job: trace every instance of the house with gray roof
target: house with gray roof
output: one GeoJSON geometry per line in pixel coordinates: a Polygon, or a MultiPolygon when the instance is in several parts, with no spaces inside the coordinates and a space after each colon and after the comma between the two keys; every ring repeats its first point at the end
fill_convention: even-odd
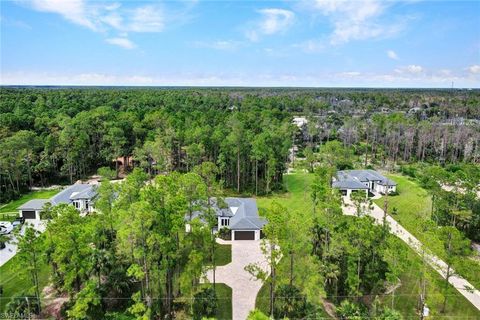
{"type": "Polygon", "coordinates": [[[40,219],[40,213],[47,202],[54,206],[62,203],[71,204],[84,215],[94,211],[93,202],[97,194],[96,186],[88,184],[74,184],[61,191],[49,199],[34,199],[29,201],[17,208],[19,211],[19,215],[27,220],[33,220],[39,223],[40,219]]]}
{"type": "MultiPolygon", "coordinates": [[[[267,222],[264,218],[259,217],[256,200],[251,198],[225,198],[224,201],[211,200],[211,207],[215,212],[217,219],[217,230],[224,228],[231,229],[231,240],[259,240],[261,237],[261,231],[263,227],[267,222]]],[[[188,220],[198,218],[203,220],[203,211],[195,211],[190,218],[189,214],[186,218],[187,222],[187,232],[189,229],[188,220]]]]}
{"type": "Polygon", "coordinates": [[[332,187],[339,189],[343,195],[350,196],[352,192],[364,191],[368,194],[367,192],[384,194],[396,192],[396,183],[374,170],[341,170],[343,171],[338,171],[332,180],[332,187]]]}

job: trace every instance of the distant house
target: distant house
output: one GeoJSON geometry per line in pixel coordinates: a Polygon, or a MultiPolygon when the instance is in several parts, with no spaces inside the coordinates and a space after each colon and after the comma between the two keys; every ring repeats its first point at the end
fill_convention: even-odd
{"type": "Polygon", "coordinates": [[[396,192],[396,183],[374,170],[344,170],[342,171],[338,171],[332,182],[332,187],[339,189],[343,195],[350,196],[353,191],[361,191],[384,194],[396,192]]]}
{"type": "Polygon", "coordinates": [[[29,201],[17,208],[19,211],[19,215],[27,220],[38,222],[40,221],[40,213],[47,202],[54,206],[62,203],[71,204],[82,213],[86,214],[94,210],[93,201],[97,194],[96,187],[95,185],[85,184],[76,184],[68,187],[49,199],[35,199],[29,201]]]}
{"type": "MultiPolygon", "coordinates": [[[[217,231],[223,228],[231,229],[231,236],[232,240],[259,240],[261,237],[261,231],[266,222],[266,220],[258,216],[258,210],[255,199],[249,198],[225,198],[223,203],[218,203],[216,199],[211,199],[211,206],[217,217],[217,231]]],[[[192,219],[198,217],[202,219],[203,212],[197,211],[192,214],[192,219]]],[[[190,227],[188,223],[191,217],[187,216],[187,232],[190,227]]]]}
{"type": "Polygon", "coordinates": [[[308,124],[308,120],[304,117],[294,117],[292,121],[299,129],[301,129],[308,124]]]}

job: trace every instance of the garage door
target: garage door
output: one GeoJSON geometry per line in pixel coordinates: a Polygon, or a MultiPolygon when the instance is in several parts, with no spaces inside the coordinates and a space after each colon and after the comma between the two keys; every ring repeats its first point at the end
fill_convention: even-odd
{"type": "Polygon", "coordinates": [[[22,211],[22,216],[26,219],[36,219],[35,211],[22,211]]]}
{"type": "Polygon", "coordinates": [[[234,232],[235,238],[235,240],[254,240],[255,238],[255,232],[253,231],[236,231],[234,232]]]}

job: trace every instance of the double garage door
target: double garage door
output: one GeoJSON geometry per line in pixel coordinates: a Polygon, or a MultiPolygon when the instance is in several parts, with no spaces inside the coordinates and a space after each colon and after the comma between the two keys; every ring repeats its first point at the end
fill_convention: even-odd
{"type": "Polygon", "coordinates": [[[36,219],[36,216],[35,211],[22,211],[22,216],[26,219],[36,219]]]}
{"type": "Polygon", "coordinates": [[[255,231],[234,231],[234,240],[255,240],[255,231]]]}

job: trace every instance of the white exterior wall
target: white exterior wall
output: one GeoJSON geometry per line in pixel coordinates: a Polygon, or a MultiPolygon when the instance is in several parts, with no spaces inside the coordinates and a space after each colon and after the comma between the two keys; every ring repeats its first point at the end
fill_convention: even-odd
{"type": "MultiPolygon", "coordinates": [[[[40,222],[40,214],[41,210],[24,210],[24,211],[35,211],[35,219],[25,219],[25,222],[32,222],[36,223],[40,222]]],[[[23,214],[22,210],[19,210],[19,216],[22,217],[23,217],[23,214]]]]}

